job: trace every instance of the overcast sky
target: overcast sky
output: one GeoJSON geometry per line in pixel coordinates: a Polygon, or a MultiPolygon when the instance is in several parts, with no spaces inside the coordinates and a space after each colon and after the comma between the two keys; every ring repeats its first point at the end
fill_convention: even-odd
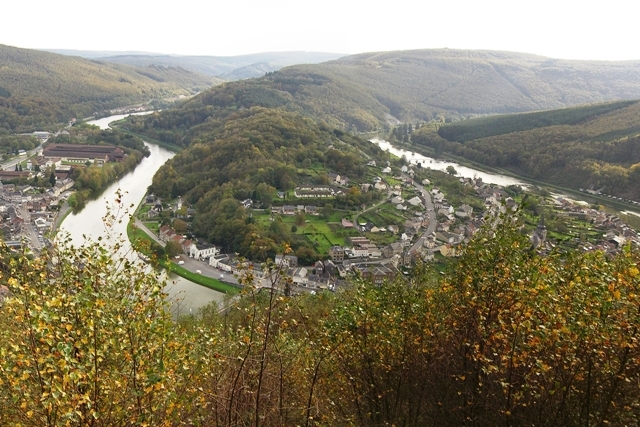
{"type": "Polygon", "coordinates": [[[226,56],[260,52],[301,50],[344,53],[433,48],[486,49],[524,52],[565,59],[640,60],[640,47],[637,23],[640,4],[637,0],[610,0],[605,2],[565,0],[524,1],[520,0],[460,0],[456,1],[396,0],[384,2],[353,0],[292,1],[286,0],[179,0],[170,1],[126,0],[89,1],[81,0],[3,0],[1,8],[0,43],[19,47],[123,51],[142,51],[177,54],[226,56]]]}

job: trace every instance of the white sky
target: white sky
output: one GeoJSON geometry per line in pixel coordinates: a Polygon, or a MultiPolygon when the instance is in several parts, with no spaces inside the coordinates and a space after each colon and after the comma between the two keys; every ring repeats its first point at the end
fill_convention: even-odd
{"type": "Polygon", "coordinates": [[[372,0],[324,0],[311,2],[302,0],[181,0],[177,1],[121,0],[94,1],[78,0],[1,0],[0,43],[19,47],[123,51],[142,51],[177,54],[226,56],[260,52],[301,50],[344,53],[433,48],[485,49],[524,52],[565,59],[640,60],[640,36],[637,25],[640,2],[636,0],[581,1],[571,0],[460,0],[456,1],[398,0],[383,2],[372,0]]]}

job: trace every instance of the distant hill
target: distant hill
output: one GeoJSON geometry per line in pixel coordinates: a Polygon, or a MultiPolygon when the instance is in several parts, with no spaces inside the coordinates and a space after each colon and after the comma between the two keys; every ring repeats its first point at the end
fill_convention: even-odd
{"type": "Polygon", "coordinates": [[[106,57],[110,56],[127,55],[162,55],[162,53],[139,51],[111,51],[89,50],[60,49],[36,49],[39,50],[63,55],[72,56],[77,56],[89,59],[97,59],[106,57]]]}
{"type": "Polygon", "coordinates": [[[287,66],[298,64],[315,64],[339,58],[345,54],[334,53],[294,51],[290,52],[270,52],[233,56],[188,56],[147,53],[125,52],[76,51],[70,50],[55,50],[59,53],[99,59],[110,62],[141,67],[156,66],[179,67],[209,76],[219,77],[225,80],[236,80],[263,76],[266,72],[272,72],[287,66]]]}
{"type": "Polygon", "coordinates": [[[369,131],[389,123],[438,120],[447,122],[484,115],[554,109],[576,105],[611,100],[640,98],[640,61],[619,62],[575,61],[558,60],[525,54],[487,51],[461,51],[444,49],[360,54],[318,64],[297,65],[284,68],[263,77],[220,86],[202,94],[201,98],[193,100],[193,105],[209,105],[215,108],[247,108],[254,105],[267,107],[282,106],[346,130],[369,131]]]}
{"type": "Polygon", "coordinates": [[[86,117],[94,112],[177,95],[192,95],[220,81],[219,80],[177,67],[152,66],[148,67],[135,67],[44,52],[0,45],[0,130],[15,132],[25,131],[65,121],[72,117],[86,117]]]}
{"type": "Polygon", "coordinates": [[[619,99],[640,99],[640,61],[617,62],[561,60],[527,54],[506,52],[441,49],[374,53],[349,56],[318,67],[368,90],[393,115],[402,120],[431,119],[439,112],[462,116],[477,114],[509,113],[560,108],[575,105],[619,99]]]}

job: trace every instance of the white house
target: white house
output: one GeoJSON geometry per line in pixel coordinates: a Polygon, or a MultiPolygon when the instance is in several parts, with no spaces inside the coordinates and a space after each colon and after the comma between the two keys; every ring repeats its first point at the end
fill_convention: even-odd
{"type": "Polygon", "coordinates": [[[422,200],[417,196],[416,196],[411,199],[407,201],[407,202],[413,206],[417,206],[421,204],[422,202],[422,200]]]}
{"type": "Polygon", "coordinates": [[[400,204],[404,202],[404,199],[400,196],[396,196],[392,198],[391,201],[392,204],[400,204]]]}
{"type": "Polygon", "coordinates": [[[377,190],[382,190],[382,191],[387,189],[387,187],[385,183],[381,181],[376,183],[375,182],[374,188],[377,190]]]}
{"type": "Polygon", "coordinates": [[[292,278],[293,283],[297,285],[301,285],[305,286],[309,282],[309,278],[307,277],[308,273],[308,272],[307,268],[301,267],[296,269],[295,268],[292,278]]]}
{"type": "Polygon", "coordinates": [[[189,256],[193,258],[198,260],[206,258],[214,257],[221,252],[220,250],[214,246],[205,248],[199,249],[195,243],[191,243],[189,250],[189,256]]]}
{"type": "Polygon", "coordinates": [[[215,268],[220,268],[221,266],[221,262],[229,259],[229,256],[225,254],[218,254],[220,255],[215,255],[210,257],[209,260],[209,265],[215,268]]]}
{"type": "Polygon", "coordinates": [[[368,257],[369,255],[369,248],[363,245],[357,245],[353,247],[352,251],[354,256],[357,257],[368,257]]]}

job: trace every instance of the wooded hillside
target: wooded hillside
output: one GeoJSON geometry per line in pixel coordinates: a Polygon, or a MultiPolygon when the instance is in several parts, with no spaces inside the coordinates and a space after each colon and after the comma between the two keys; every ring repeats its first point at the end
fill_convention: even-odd
{"type": "Polygon", "coordinates": [[[469,51],[444,49],[374,53],[350,56],[319,64],[288,67],[260,78],[231,83],[203,93],[194,103],[219,108],[260,106],[269,107],[282,106],[347,130],[367,131],[395,121],[429,121],[434,119],[449,121],[481,115],[553,109],[599,101],[640,98],[640,68],[636,62],[565,61],[524,54],[489,51],[469,51]]]}
{"type": "Polygon", "coordinates": [[[191,95],[214,84],[218,80],[176,67],[152,67],[138,68],[32,50],[0,45],[0,131],[19,132],[33,130],[66,121],[73,117],[82,118],[99,111],[151,100],[180,95],[191,95]]]}
{"type": "MultiPolygon", "coordinates": [[[[160,134],[155,132],[155,128],[174,128],[179,117],[184,121],[186,117],[175,110],[146,116],[131,116],[121,126],[135,132],[145,132],[145,126],[151,127],[145,133],[165,140],[176,137],[175,142],[185,147],[157,171],[149,191],[163,199],[174,199],[181,196],[184,201],[195,206],[195,214],[191,229],[195,235],[221,246],[225,251],[236,252],[253,259],[262,260],[275,255],[278,245],[289,241],[300,258],[312,261],[314,252],[308,241],[294,235],[281,223],[274,221],[265,227],[253,222],[249,211],[243,208],[240,202],[247,198],[266,208],[270,207],[278,191],[289,191],[302,184],[326,184],[316,181],[327,171],[348,175],[352,179],[362,178],[367,174],[366,156],[381,161],[389,159],[389,155],[367,141],[331,128],[323,124],[318,125],[303,115],[275,108],[252,107],[220,116],[212,115],[203,120],[194,109],[193,123],[204,122],[181,131],[177,129],[160,134]]],[[[374,192],[360,194],[359,189],[356,194],[344,195],[345,202],[355,206],[371,202],[374,192]]],[[[208,111],[204,106],[201,112],[208,111]]]]}
{"type": "Polygon", "coordinates": [[[560,60],[528,54],[496,51],[436,49],[424,50],[371,53],[349,56],[320,66],[362,88],[368,89],[390,113],[403,121],[428,120],[441,113],[447,118],[464,117],[475,114],[510,113],[537,110],[556,109],[569,106],[608,100],[640,98],[640,69],[638,61],[618,62],[560,60]]]}
{"type": "Polygon", "coordinates": [[[598,104],[555,111],[500,116],[469,120],[439,127],[437,134],[433,127],[425,126],[412,134],[413,143],[434,149],[436,153],[448,152],[491,166],[498,166],[535,179],[577,189],[592,189],[625,198],[640,200],[640,106],[637,101],[621,101],[612,103],[598,104]]]}

